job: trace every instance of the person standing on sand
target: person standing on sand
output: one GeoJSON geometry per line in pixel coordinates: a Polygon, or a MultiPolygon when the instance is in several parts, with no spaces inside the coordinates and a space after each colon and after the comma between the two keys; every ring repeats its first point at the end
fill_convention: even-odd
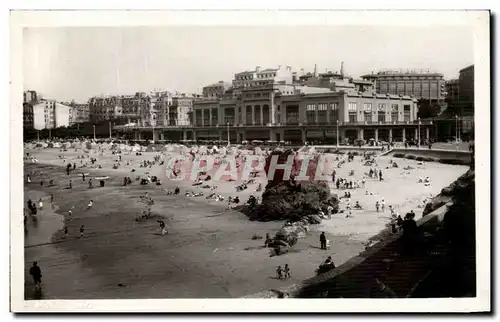
{"type": "Polygon", "coordinates": [[[90,178],[88,183],[89,185],[89,189],[92,189],[93,188],[92,179],[90,178]]]}
{"type": "Polygon", "coordinates": [[[385,201],[386,200],[382,199],[381,204],[381,209],[383,213],[385,210],[385,201]]]}
{"type": "Polygon", "coordinates": [[[85,182],[85,173],[82,173],[82,181],[85,182]]]}
{"type": "Polygon", "coordinates": [[[36,260],[35,262],[34,260],[33,265],[30,269],[29,273],[32,275],[34,282],[35,286],[35,290],[40,290],[41,288],[41,279],[42,275],[40,267],[38,266],[36,260]]]}
{"type": "Polygon", "coordinates": [[[320,243],[321,249],[325,250],[327,249],[326,244],[326,239],[325,232],[322,232],[320,235],[320,243]]]}
{"type": "Polygon", "coordinates": [[[165,225],[164,221],[160,220],[156,221],[160,224],[160,234],[163,236],[168,233],[168,232],[165,227],[167,226],[165,225]]]}
{"type": "Polygon", "coordinates": [[[284,277],[285,279],[289,279],[291,277],[290,268],[288,264],[285,264],[284,271],[284,277]]]}
{"type": "Polygon", "coordinates": [[[277,275],[277,279],[282,279],[283,277],[283,271],[281,267],[282,266],[278,266],[277,270],[276,271],[277,275]]]}
{"type": "Polygon", "coordinates": [[[39,206],[41,212],[43,209],[43,202],[41,197],[39,200],[39,206]]]}
{"type": "Polygon", "coordinates": [[[54,196],[52,193],[50,196],[50,200],[52,208],[53,208],[54,204],[54,196]]]}
{"type": "Polygon", "coordinates": [[[69,189],[72,189],[72,180],[69,180],[69,189]]]}
{"type": "Polygon", "coordinates": [[[68,236],[68,228],[66,225],[64,228],[64,238],[67,238],[68,236]]]}
{"type": "Polygon", "coordinates": [[[93,205],[93,200],[90,200],[88,205],[88,209],[91,209],[93,205]]]}
{"type": "Polygon", "coordinates": [[[376,201],[375,208],[376,206],[376,211],[379,212],[379,208],[380,206],[379,201],[376,201]]]}
{"type": "Polygon", "coordinates": [[[83,224],[80,228],[80,238],[83,238],[84,236],[84,226],[83,224]]]}

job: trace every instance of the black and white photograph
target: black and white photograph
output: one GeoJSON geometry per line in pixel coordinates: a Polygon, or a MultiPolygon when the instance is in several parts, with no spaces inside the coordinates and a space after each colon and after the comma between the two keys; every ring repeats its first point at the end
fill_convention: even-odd
{"type": "Polygon", "coordinates": [[[490,205],[490,12],[457,10],[436,12],[414,11],[250,11],[227,12],[206,11],[103,12],[11,11],[11,172],[11,310],[15,312],[119,311],[152,312],[487,312],[491,310],[490,205]]]}

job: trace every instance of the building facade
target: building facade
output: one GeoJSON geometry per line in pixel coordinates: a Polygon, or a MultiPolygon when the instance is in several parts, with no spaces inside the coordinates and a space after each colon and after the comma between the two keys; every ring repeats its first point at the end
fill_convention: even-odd
{"type": "Polygon", "coordinates": [[[474,64],[463,69],[459,73],[459,97],[460,101],[467,105],[463,108],[474,109],[474,64]]]}
{"type": "Polygon", "coordinates": [[[70,125],[74,124],[79,123],[89,122],[90,118],[90,113],[89,104],[87,103],[82,104],[73,102],[71,102],[69,106],[71,107],[70,115],[70,119],[69,121],[70,125]]]}
{"type": "Polygon", "coordinates": [[[120,97],[116,96],[105,96],[101,97],[92,97],[89,101],[89,118],[91,122],[99,122],[105,120],[110,120],[115,119],[122,116],[123,110],[121,106],[120,97]]]}
{"type": "Polygon", "coordinates": [[[214,99],[219,98],[225,95],[226,91],[231,87],[231,84],[223,81],[218,81],[220,82],[203,87],[202,92],[203,97],[205,98],[214,99]]]}
{"type": "Polygon", "coordinates": [[[362,79],[375,83],[375,92],[382,94],[413,96],[419,100],[428,100],[432,104],[442,104],[446,98],[446,94],[445,82],[442,74],[429,71],[406,71],[400,70],[398,71],[390,70],[364,75],[363,74],[362,79]]]}
{"type": "Polygon", "coordinates": [[[460,99],[460,92],[459,79],[451,79],[453,80],[446,81],[446,87],[445,85],[446,91],[446,100],[449,106],[453,105],[452,104],[460,99]]]}
{"type": "Polygon", "coordinates": [[[64,126],[66,127],[70,125],[69,120],[70,122],[71,107],[57,102],[53,100],[42,100],[32,106],[32,120],[33,128],[38,130],[47,129],[51,129],[64,126]]]}
{"type": "Polygon", "coordinates": [[[236,73],[232,82],[233,89],[242,89],[252,87],[274,84],[293,84],[293,73],[290,66],[283,66],[279,65],[278,68],[270,68],[262,69],[259,65],[252,71],[247,71],[236,73]]]}
{"type": "MultiPolygon", "coordinates": [[[[361,139],[373,139],[379,141],[401,141],[420,138],[424,139],[429,138],[430,125],[417,119],[417,100],[409,96],[384,94],[376,94],[372,92],[340,91],[322,90],[315,92],[308,92],[309,87],[301,85],[287,85],[271,84],[259,86],[253,86],[243,89],[239,96],[230,95],[217,99],[196,99],[193,104],[193,122],[184,126],[156,128],[154,140],[227,140],[228,136],[231,143],[256,140],[267,141],[293,141],[297,142],[316,141],[338,141],[361,139]]],[[[152,138],[152,131],[148,128],[121,128],[122,133],[132,139],[141,139],[152,138]]]]}

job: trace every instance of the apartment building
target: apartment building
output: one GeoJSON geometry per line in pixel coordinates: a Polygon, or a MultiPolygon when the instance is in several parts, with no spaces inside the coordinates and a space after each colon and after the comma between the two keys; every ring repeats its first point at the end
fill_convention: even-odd
{"type": "Polygon", "coordinates": [[[375,84],[375,92],[382,94],[413,96],[419,100],[428,100],[432,104],[442,104],[446,97],[445,81],[442,74],[428,70],[386,70],[364,75],[363,74],[362,79],[369,81],[375,84]]]}

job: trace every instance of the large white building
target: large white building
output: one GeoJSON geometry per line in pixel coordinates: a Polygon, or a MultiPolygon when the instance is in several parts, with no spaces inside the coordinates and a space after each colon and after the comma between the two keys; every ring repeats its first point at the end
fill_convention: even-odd
{"type": "Polygon", "coordinates": [[[262,69],[258,66],[252,71],[246,71],[235,74],[232,84],[234,89],[240,89],[258,86],[270,85],[275,84],[292,84],[293,80],[293,73],[290,66],[286,66],[284,67],[280,65],[278,68],[272,68],[262,69]]]}
{"type": "Polygon", "coordinates": [[[33,105],[33,125],[34,129],[40,130],[45,129],[50,129],[64,126],[68,127],[70,122],[71,107],[57,102],[52,100],[42,100],[33,105]]]}

